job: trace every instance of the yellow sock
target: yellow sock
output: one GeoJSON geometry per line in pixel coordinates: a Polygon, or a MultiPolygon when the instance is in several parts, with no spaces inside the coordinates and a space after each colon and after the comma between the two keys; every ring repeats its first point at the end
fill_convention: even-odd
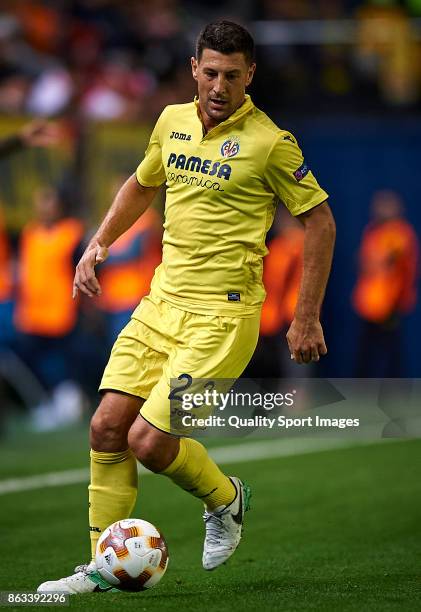
{"type": "Polygon", "coordinates": [[[129,517],[136,501],[138,484],[137,463],[135,457],[129,448],[125,451],[115,453],[101,452],[91,450],[91,483],[89,487],[89,521],[92,559],[94,560],[97,542],[103,530],[115,521],[129,517]]]}
{"type": "Polygon", "coordinates": [[[208,454],[204,446],[197,441],[189,438],[181,438],[179,453],[173,462],[160,473],[169,477],[173,482],[193,495],[203,500],[210,511],[221,505],[228,505],[234,500],[236,493],[235,487],[227,476],[225,476],[208,454]]]}

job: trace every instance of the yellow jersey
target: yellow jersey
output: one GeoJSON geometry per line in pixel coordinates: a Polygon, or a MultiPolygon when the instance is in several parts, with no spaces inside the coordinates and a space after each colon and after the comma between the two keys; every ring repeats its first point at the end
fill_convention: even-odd
{"type": "Polygon", "coordinates": [[[227,119],[205,134],[197,101],[166,107],[157,122],[144,158],[136,170],[137,182],[146,187],[156,187],[165,182],[167,187],[166,197],[162,262],[156,271],[151,287],[152,294],[184,310],[194,313],[238,317],[252,316],[260,309],[265,296],[262,280],[262,259],[267,252],[265,244],[266,234],[272,223],[277,200],[281,200],[293,216],[298,215],[324,202],[329,196],[319,185],[305,162],[301,151],[292,135],[276,126],[265,113],[255,107],[248,94],[243,104],[227,119]]]}

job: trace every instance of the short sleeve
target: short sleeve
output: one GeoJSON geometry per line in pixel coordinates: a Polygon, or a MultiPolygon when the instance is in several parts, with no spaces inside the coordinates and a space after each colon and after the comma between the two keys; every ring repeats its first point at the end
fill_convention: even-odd
{"type": "Polygon", "coordinates": [[[279,135],[270,152],[267,159],[264,174],[265,181],[273,192],[281,199],[292,215],[296,216],[318,205],[327,200],[328,195],[319,185],[305,161],[302,153],[295,139],[290,133],[282,131],[279,135]]]}
{"type": "Polygon", "coordinates": [[[141,185],[147,187],[157,187],[164,183],[166,179],[165,169],[162,160],[162,153],[160,135],[163,117],[166,110],[164,110],[157,122],[151,135],[149,143],[145,153],[145,157],[139,165],[136,171],[136,178],[141,185]]]}

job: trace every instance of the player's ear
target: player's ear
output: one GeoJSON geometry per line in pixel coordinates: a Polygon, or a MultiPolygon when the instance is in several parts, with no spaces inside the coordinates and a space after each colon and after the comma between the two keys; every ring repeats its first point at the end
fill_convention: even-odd
{"type": "Polygon", "coordinates": [[[256,65],[254,62],[249,66],[246,79],[246,86],[249,86],[251,83],[255,72],[256,66],[256,65]]]}
{"type": "Polygon", "coordinates": [[[196,58],[195,57],[191,57],[191,62],[192,72],[193,78],[197,81],[198,62],[196,58]]]}

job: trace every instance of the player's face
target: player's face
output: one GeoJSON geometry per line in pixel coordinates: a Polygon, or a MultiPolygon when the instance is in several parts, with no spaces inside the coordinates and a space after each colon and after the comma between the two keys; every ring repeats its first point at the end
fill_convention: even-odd
{"type": "Polygon", "coordinates": [[[200,61],[195,58],[191,58],[193,78],[197,80],[200,110],[205,127],[209,130],[228,118],[244,101],[246,87],[251,83],[255,69],[255,64],[248,64],[243,53],[224,54],[210,49],[204,49],[200,61]]]}

